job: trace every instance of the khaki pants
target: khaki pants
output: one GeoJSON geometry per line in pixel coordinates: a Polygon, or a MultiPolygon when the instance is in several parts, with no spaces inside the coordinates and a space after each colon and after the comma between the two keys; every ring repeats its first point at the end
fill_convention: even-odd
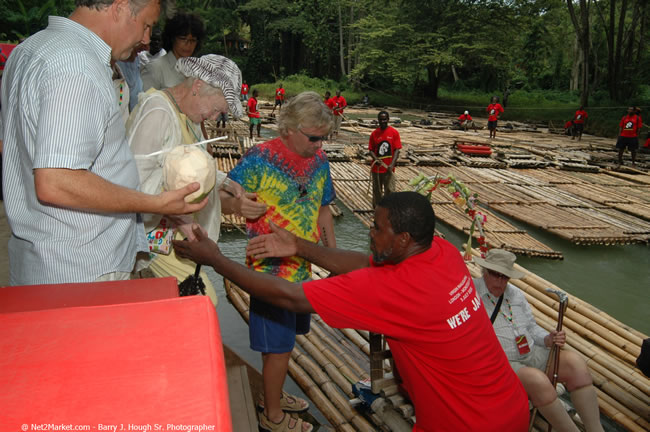
{"type": "Polygon", "coordinates": [[[335,115],[334,118],[334,128],[333,132],[335,132],[337,136],[338,135],[342,121],[342,116],[338,115],[339,116],[335,115]]]}
{"type": "Polygon", "coordinates": [[[371,173],[372,180],[373,194],[373,210],[377,206],[380,200],[385,196],[391,193],[395,192],[395,187],[394,172],[389,171],[385,173],[371,173]]]}

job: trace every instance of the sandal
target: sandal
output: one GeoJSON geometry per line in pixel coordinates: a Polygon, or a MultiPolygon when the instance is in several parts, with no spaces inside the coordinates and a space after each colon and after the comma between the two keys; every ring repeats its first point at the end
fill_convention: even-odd
{"type": "MultiPolygon", "coordinates": [[[[309,408],[309,403],[305,400],[301,398],[291,395],[283,391],[282,394],[280,404],[281,408],[284,412],[295,413],[301,413],[307,411],[309,408]]],[[[264,397],[262,393],[261,398],[257,403],[257,407],[260,411],[264,411],[264,397]]]]}
{"type": "Polygon", "coordinates": [[[280,423],[275,423],[269,420],[265,414],[262,411],[259,415],[259,431],[262,432],[311,432],[314,426],[298,417],[293,417],[289,414],[285,413],[280,423]],[[303,425],[308,425],[307,429],[303,430],[303,425]]]}

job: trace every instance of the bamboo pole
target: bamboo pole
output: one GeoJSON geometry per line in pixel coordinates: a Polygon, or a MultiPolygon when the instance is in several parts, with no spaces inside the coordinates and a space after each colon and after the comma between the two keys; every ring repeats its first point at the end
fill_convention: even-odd
{"type": "MultiPolygon", "coordinates": [[[[322,350],[324,354],[328,359],[336,364],[342,363],[342,365],[340,369],[342,374],[355,382],[368,377],[367,370],[362,367],[347,353],[334,343],[331,343],[318,325],[312,325],[310,333],[306,337],[311,340],[318,336],[327,343],[330,348],[322,347],[322,350]]],[[[312,324],[314,324],[314,320],[312,320],[312,324]]]]}
{"type": "Polygon", "coordinates": [[[374,429],[367,420],[353,410],[350,406],[349,399],[343,396],[327,375],[322,372],[318,366],[313,360],[301,353],[298,349],[294,349],[291,355],[293,360],[304,369],[337,409],[350,424],[353,424],[356,429],[362,432],[372,432],[374,429]]]}
{"type": "Polygon", "coordinates": [[[290,370],[296,371],[291,377],[296,381],[313,403],[318,407],[320,412],[324,415],[328,422],[334,426],[338,432],[357,432],[357,429],[352,426],[331,402],[328,398],[302,368],[299,368],[297,363],[292,359],[290,359],[289,366],[290,370]]]}

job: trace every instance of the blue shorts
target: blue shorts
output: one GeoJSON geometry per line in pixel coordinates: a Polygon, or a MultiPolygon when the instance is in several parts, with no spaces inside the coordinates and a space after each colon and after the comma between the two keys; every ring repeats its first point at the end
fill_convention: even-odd
{"type": "Polygon", "coordinates": [[[311,314],[300,314],[283,309],[269,304],[251,296],[249,327],[250,346],[252,350],[264,353],[285,353],[290,352],[294,349],[296,335],[309,333],[310,328],[311,314]]]}

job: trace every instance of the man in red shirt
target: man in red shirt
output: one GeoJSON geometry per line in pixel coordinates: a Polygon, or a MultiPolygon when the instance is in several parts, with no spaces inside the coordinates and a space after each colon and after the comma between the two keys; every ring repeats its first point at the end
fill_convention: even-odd
{"type": "Polygon", "coordinates": [[[572,136],[572,140],[574,136],[574,124],[573,120],[570,120],[566,122],[564,126],[564,134],[572,136]]]}
{"type": "Polygon", "coordinates": [[[473,127],[473,128],[476,133],[477,129],[473,120],[471,116],[467,110],[463,114],[458,117],[459,124],[462,129],[466,132],[470,126],[473,127]]]}
{"type": "Polygon", "coordinates": [[[498,103],[498,97],[494,95],[491,99],[491,103],[487,106],[486,111],[488,114],[488,127],[490,134],[490,139],[496,138],[496,131],[498,116],[504,112],[504,110],[500,103],[498,103]]]}
{"type": "Polygon", "coordinates": [[[632,166],[635,166],[636,154],[639,145],[638,140],[638,135],[642,125],[641,117],[636,112],[634,107],[629,107],[626,114],[621,120],[619,126],[619,136],[615,147],[618,149],[618,166],[623,165],[623,154],[626,147],[631,151],[632,166]]]}
{"type": "Polygon", "coordinates": [[[400,134],[395,128],[388,126],[389,119],[389,115],[387,111],[381,111],[378,115],[379,128],[375,129],[370,135],[368,148],[370,155],[373,159],[371,167],[371,175],[373,191],[373,197],[372,204],[374,209],[382,198],[391,193],[395,192],[394,168],[399,156],[399,152],[402,147],[400,134]]]}
{"type": "Polygon", "coordinates": [[[260,113],[257,109],[257,100],[258,92],[255,88],[252,93],[252,97],[248,100],[247,105],[247,114],[249,118],[249,124],[250,138],[253,139],[253,130],[256,125],[257,127],[257,137],[261,137],[260,131],[261,127],[261,122],[260,113]]]}
{"type": "Polygon", "coordinates": [[[248,101],[249,97],[248,95],[249,91],[249,86],[246,81],[245,79],[242,84],[241,91],[241,100],[244,101],[248,101]]]}
{"type": "Polygon", "coordinates": [[[577,136],[580,141],[584,129],[584,125],[588,115],[583,106],[580,106],[578,110],[575,112],[573,122],[574,128],[573,126],[573,131],[572,140],[577,136]]]}
{"type": "Polygon", "coordinates": [[[197,240],[174,242],[176,253],[200,263],[213,266],[216,271],[256,297],[290,310],[317,313],[332,327],[363,329],[385,335],[406,390],[415,407],[416,421],[414,432],[479,431],[483,432],[526,431],[528,426],[528,400],[522,385],[511,368],[495,334],[468,270],[458,250],[446,240],[434,236],[435,216],[430,201],[416,192],[397,192],[383,198],[375,211],[374,225],[370,232],[372,257],[359,252],[322,247],[273,226],[274,233],[259,236],[249,242],[247,253],[255,258],[284,256],[296,254],[339,275],[321,280],[297,283],[252,271],[222,255],[216,243],[209,239],[196,227],[197,240]]]}
{"type": "Polygon", "coordinates": [[[279,106],[279,112],[280,112],[285,99],[285,91],[283,87],[282,83],[280,83],[278,88],[275,91],[275,104],[272,111],[271,115],[273,115],[276,107],[279,106]]]}
{"type": "Polygon", "coordinates": [[[329,100],[327,104],[333,112],[334,118],[334,127],[333,134],[336,134],[337,138],[339,132],[343,116],[344,109],[347,105],[345,98],[341,94],[340,90],[337,90],[336,95],[329,100]]]}

